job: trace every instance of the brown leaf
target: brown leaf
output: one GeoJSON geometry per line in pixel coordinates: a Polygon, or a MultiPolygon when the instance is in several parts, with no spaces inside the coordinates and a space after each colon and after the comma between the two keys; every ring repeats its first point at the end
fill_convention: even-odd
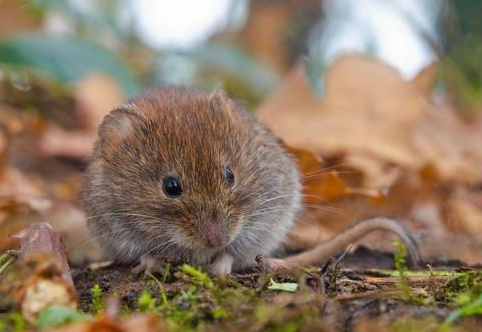
{"type": "Polygon", "coordinates": [[[46,156],[61,156],[75,159],[86,160],[89,158],[92,152],[95,141],[97,137],[96,132],[92,131],[67,131],[59,127],[53,125],[49,125],[40,139],[38,145],[39,151],[46,156]]]}
{"type": "Polygon", "coordinates": [[[319,155],[305,150],[288,148],[288,150],[293,156],[297,163],[301,176],[301,180],[303,187],[303,201],[306,203],[322,203],[349,195],[359,195],[377,198],[382,195],[381,191],[375,189],[373,190],[362,188],[356,188],[349,185],[343,178],[338,171],[345,172],[340,165],[325,167],[323,160],[319,155]]]}
{"type": "Polygon", "coordinates": [[[300,64],[290,73],[281,86],[259,109],[260,118],[265,123],[290,146],[325,153],[359,153],[377,156],[402,165],[414,165],[413,150],[410,143],[410,135],[425,109],[425,102],[414,88],[404,81],[396,70],[373,59],[359,55],[348,55],[339,58],[326,73],[326,95],[322,101],[315,99],[307,83],[304,67],[300,64]]]}
{"type": "Polygon", "coordinates": [[[48,198],[42,186],[41,182],[13,168],[5,168],[0,174],[0,209],[4,211],[8,210],[8,209],[17,211],[23,207],[35,211],[43,213],[51,208],[51,202],[48,198]]]}
{"type": "Polygon", "coordinates": [[[473,181],[481,178],[482,151],[475,146],[482,138],[482,134],[459,120],[450,109],[436,109],[419,90],[428,82],[432,72],[428,70],[412,83],[406,82],[396,70],[374,59],[365,56],[352,54],[340,57],[329,69],[326,76],[326,92],[323,100],[316,100],[308,85],[304,67],[301,63],[291,71],[281,85],[266,102],[261,105],[258,111],[260,119],[291,147],[308,150],[323,155],[345,154],[348,165],[360,170],[365,176],[364,187],[373,188],[389,188],[397,179],[401,171],[417,171],[427,164],[432,164],[444,179],[455,178],[467,181],[473,181]]]}
{"type": "Polygon", "coordinates": [[[416,77],[412,79],[412,85],[420,92],[425,96],[430,96],[432,90],[436,82],[438,74],[439,69],[439,65],[436,61],[424,68],[418,73],[416,77]]]}
{"type": "Polygon", "coordinates": [[[456,228],[460,231],[473,235],[479,239],[482,239],[482,207],[478,206],[469,200],[465,198],[452,197],[448,202],[451,212],[451,221],[456,228]]]}
{"type": "Polygon", "coordinates": [[[79,119],[81,122],[81,126],[87,131],[96,132],[99,125],[102,121],[105,115],[124,101],[125,95],[122,89],[116,81],[109,75],[101,73],[90,73],[77,83],[75,86],[73,94],[78,104],[79,119]]]}
{"type": "MultiPolygon", "coordinates": [[[[406,82],[396,70],[374,59],[360,55],[351,54],[340,57],[329,69],[326,76],[326,91],[323,100],[316,99],[308,84],[304,66],[300,64],[291,71],[279,87],[258,110],[259,118],[282,139],[298,159],[306,196],[325,198],[306,202],[319,205],[311,209],[308,204],[299,216],[301,221],[289,236],[291,248],[303,248],[326,239],[325,234],[336,232],[355,222],[374,215],[388,215],[411,221],[410,228],[426,230],[428,240],[421,245],[426,253],[435,254],[444,252],[444,243],[452,238],[452,228],[446,226],[451,220],[464,225],[461,229],[467,232],[478,232],[479,218],[473,205],[468,206],[468,200],[446,202],[455,183],[466,185],[480,183],[482,176],[482,151],[479,146],[482,139],[482,131],[476,126],[462,122],[450,107],[432,103],[429,93],[437,74],[436,64],[425,69],[411,82],[406,82]],[[413,216],[419,221],[424,201],[430,201],[434,212],[422,224],[414,223],[413,216]],[[341,164],[323,171],[325,160],[337,157],[341,164]],[[346,176],[346,169],[356,171],[361,177],[346,176]],[[326,199],[330,199],[330,206],[326,206],[326,199]],[[441,206],[447,212],[442,215],[441,206]],[[376,199],[369,199],[371,193],[376,199]]],[[[472,262],[476,256],[470,239],[464,242],[458,238],[461,250],[457,250],[457,255],[472,262]]],[[[387,241],[374,241],[371,235],[371,244],[387,241]]]]}
{"type": "Polygon", "coordinates": [[[123,102],[125,96],[122,90],[116,81],[106,74],[96,73],[91,73],[86,76],[80,81],[76,85],[73,93],[77,101],[78,107],[78,116],[81,126],[81,130],[68,131],[54,125],[49,125],[46,129],[38,144],[40,152],[47,156],[62,156],[77,159],[86,160],[90,157],[97,135],[97,129],[106,114],[123,102]]]}
{"type": "Polygon", "coordinates": [[[13,303],[20,309],[24,317],[30,322],[34,322],[38,314],[44,309],[53,305],[68,306],[75,309],[77,305],[77,298],[64,247],[59,235],[52,228],[48,223],[37,223],[29,226],[24,232],[19,233],[21,243],[20,256],[17,262],[0,278],[0,290],[12,299],[13,303]]]}
{"type": "Polygon", "coordinates": [[[69,324],[65,326],[55,329],[47,330],[50,332],[95,332],[99,331],[104,332],[166,332],[167,330],[164,322],[159,317],[148,314],[133,314],[123,319],[106,317],[107,316],[102,316],[91,322],[85,322],[69,324]]]}
{"type": "Polygon", "coordinates": [[[24,4],[14,0],[4,0],[0,2],[0,39],[14,34],[25,33],[33,31],[41,25],[41,16],[37,15],[33,15],[27,11],[24,4]]]}

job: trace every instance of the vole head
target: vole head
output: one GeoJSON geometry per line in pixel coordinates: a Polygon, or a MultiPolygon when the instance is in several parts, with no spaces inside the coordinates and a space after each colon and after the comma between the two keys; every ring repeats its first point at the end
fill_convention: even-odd
{"type": "Polygon", "coordinates": [[[149,239],[161,241],[169,241],[182,248],[194,250],[215,250],[226,246],[234,240],[240,231],[243,223],[255,210],[259,193],[267,183],[261,180],[257,152],[261,143],[257,138],[256,128],[252,126],[246,114],[238,111],[235,105],[221,92],[206,95],[180,90],[165,90],[148,93],[131,100],[108,115],[99,129],[100,137],[94,158],[98,160],[97,173],[101,173],[99,187],[106,191],[102,195],[111,211],[128,217],[117,219],[135,228],[149,239]]]}

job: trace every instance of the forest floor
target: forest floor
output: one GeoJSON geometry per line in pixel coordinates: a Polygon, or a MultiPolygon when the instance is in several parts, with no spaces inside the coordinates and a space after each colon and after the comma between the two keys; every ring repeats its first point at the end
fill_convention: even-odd
{"type": "Polygon", "coordinates": [[[465,267],[459,262],[423,262],[424,267],[430,266],[430,270],[406,270],[402,256],[373,251],[362,247],[352,253],[331,261],[319,268],[273,272],[256,269],[240,274],[234,274],[227,277],[210,279],[207,275],[189,266],[166,266],[164,274],[137,276],[131,273],[129,268],[111,265],[94,269],[75,269],[73,273],[81,311],[95,314],[95,310],[103,310],[99,298],[116,297],[121,313],[150,312],[160,316],[171,329],[182,331],[196,330],[249,331],[422,331],[476,330],[481,321],[470,316],[482,310],[481,299],[471,299],[477,292],[482,280],[482,272],[472,267],[465,267]]]}

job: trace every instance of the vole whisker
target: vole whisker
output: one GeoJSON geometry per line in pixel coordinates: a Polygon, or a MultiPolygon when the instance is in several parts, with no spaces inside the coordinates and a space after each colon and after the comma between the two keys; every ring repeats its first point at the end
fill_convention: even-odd
{"type": "Polygon", "coordinates": [[[358,172],[354,171],[321,171],[318,173],[316,173],[308,175],[302,175],[300,178],[300,179],[302,183],[308,180],[311,180],[323,177],[324,176],[331,174],[341,175],[342,174],[355,174],[358,172]]]}
{"type": "Polygon", "coordinates": [[[152,252],[164,246],[166,246],[158,253],[158,256],[162,256],[162,255],[168,248],[172,247],[172,245],[176,244],[176,240],[172,238],[169,240],[164,242],[164,241],[153,247],[149,250],[139,257],[138,262],[141,263],[143,259],[149,255],[152,252]],[[167,243],[167,247],[166,245],[167,243]]]}
{"type": "MultiPolygon", "coordinates": [[[[343,162],[338,164],[337,164],[327,167],[323,166],[319,166],[322,168],[320,170],[312,171],[314,172],[309,172],[303,175],[310,175],[318,173],[320,171],[332,171],[337,168],[343,167],[349,165],[349,163],[347,162],[343,162]]],[[[301,176],[303,176],[302,174],[301,176]]]]}
{"type": "Polygon", "coordinates": [[[88,239],[84,239],[75,243],[68,247],[74,249],[79,246],[86,244],[87,242],[92,243],[101,238],[105,236],[110,235],[113,233],[117,233],[122,232],[128,230],[137,229],[137,225],[133,220],[132,225],[122,228],[113,230],[109,229],[110,230],[104,230],[100,232],[93,234],[91,233],[88,239]],[[94,235],[94,237],[91,236],[94,235]]]}
{"type": "Polygon", "coordinates": [[[302,204],[302,207],[305,207],[311,209],[316,209],[328,212],[332,212],[344,216],[345,214],[343,210],[344,209],[332,207],[323,205],[311,204],[302,204]]]}
{"type": "Polygon", "coordinates": [[[319,195],[309,194],[305,194],[302,193],[298,194],[289,194],[276,196],[260,202],[258,204],[260,207],[264,205],[269,202],[279,199],[283,198],[287,198],[291,197],[298,196],[302,198],[314,198],[319,199],[323,201],[329,201],[324,197],[319,195]]]}
{"type": "Polygon", "coordinates": [[[112,212],[114,213],[108,213],[91,216],[90,216],[86,218],[87,220],[91,219],[96,218],[107,216],[132,216],[146,218],[157,220],[158,218],[158,217],[146,215],[131,213],[116,213],[112,212]]]}

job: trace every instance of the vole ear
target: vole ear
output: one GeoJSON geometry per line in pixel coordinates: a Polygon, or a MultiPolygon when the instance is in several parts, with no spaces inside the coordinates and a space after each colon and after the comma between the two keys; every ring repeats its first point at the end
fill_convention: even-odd
{"type": "Polygon", "coordinates": [[[126,138],[134,133],[137,127],[137,123],[140,121],[139,112],[135,106],[131,104],[125,104],[110,112],[104,119],[99,128],[98,134],[99,136],[99,147],[104,155],[107,157],[111,157],[109,154],[110,151],[115,151],[118,147],[126,138]]]}
{"type": "Polygon", "coordinates": [[[232,112],[232,111],[235,107],[234,103],[225,92],[221,89],[216,89],[210,94],[209,99],[209,105],[212,110],[221,110],[227,112],[232,112]]]}

